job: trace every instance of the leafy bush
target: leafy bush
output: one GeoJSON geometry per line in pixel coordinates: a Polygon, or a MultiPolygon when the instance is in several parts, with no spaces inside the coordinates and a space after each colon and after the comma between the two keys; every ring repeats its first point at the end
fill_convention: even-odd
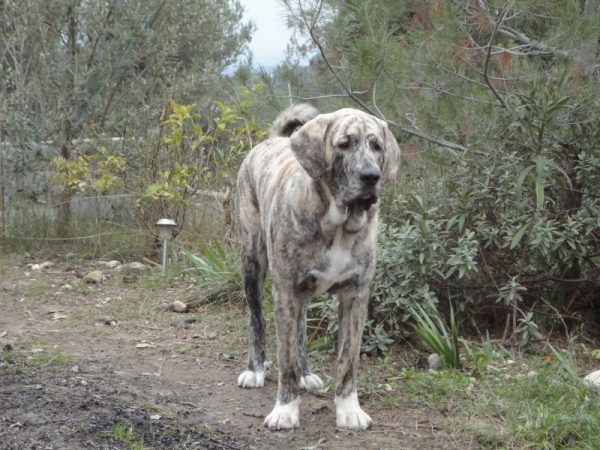
{"type": "Polygon", "coordinates": [[[600,247],[600,195],[596,143],[600,135],[591,125],[600,119],[596,112],[582,124],[572,125],[580,113],[573,98],[558,97],[556,86],[538,86],[527,96],[520,96],[513,109],[519,112],[517,119],[508,113],[490,137],[501,146],[487,158],[466,154],[450,156],[434,151],[429,158],[411,163],[397,195],[383,212],[378,269],[373,287],[374,317],[377,323],[385,322],[388,330],[401,328],[410,317],[408,312],[413,305],[426,306],[429,302],[451,304],[459,311],[467,311],[475,320],[476,326],[501,331],[509,317],[515,342],[524,345],[532,338],[542,337],[536,322],[545,323],[559,315],[575,315],[577,310],[598,314],[591,299],[598,293],[598,259],[600,247]],[[552,136],[547,135],[550,124],[554,127],[552,136]]]}

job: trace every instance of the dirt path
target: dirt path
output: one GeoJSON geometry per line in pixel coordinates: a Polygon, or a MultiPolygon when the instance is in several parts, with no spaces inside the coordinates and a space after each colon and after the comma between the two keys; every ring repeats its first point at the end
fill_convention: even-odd
{"type": "Polygon", "coordinates": [[[7,332],[0,342],[5,349],[0,360],[0,449],[186,449],[190,448],[223,449],[414,449],[471,448],[464,443],[457,443],[444,428],[444,418],[435,411],[405,405],[388,407],[367,397],[361,399],[376,424],[369,432],[349,432],[336,429],[332,394],[303,394],[301,408],[301,429],[289,432],[271,432],[262,426],[264,416],[270,412],[276,396],[276,372],[269,375],[264,389],[240,390],[235,382],[244,365],[245,331],[230,325],[243,319],[244,308],[197,311],[194,324],[181,324],[182,320],[191,316],[155,310],[158,304],[190,296],[189,283],[181,281],[162,288],[149,275],[139,276],[137,283],[123,284],[122,274],[106,270],[106,280],[97,286],[84,285],[74,272],[83,268],[55,260],[55,266],[44,272],[31,272],[21,257],[4,264],[0,281],[0,333],[7,332]],[[108,313],[118,320],[116,327],[95,323],[108,313]],[[69,290],[61,288],[66,282],[74,287],[69,290]]]}

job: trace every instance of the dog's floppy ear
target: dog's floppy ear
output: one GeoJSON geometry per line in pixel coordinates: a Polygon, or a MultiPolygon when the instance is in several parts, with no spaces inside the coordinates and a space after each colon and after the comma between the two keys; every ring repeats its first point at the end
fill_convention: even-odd
{"type": "Polygon", "coordinates": [[[386,123],[384,122],[382,127],[384,131],[384,140],[383,151],[384,161],[382,169],[382,183],[384,184],[394,180],[398,169],[400,165],[401,153],[397,141],[386,123]]]}
{"type": "Polygon", "coordinates": [[[294,133],[290,138],[291,149],[296,158],[312,179],[319,179],[323,177],[328,169],[329,164],[326,152],[326,138],[329,127],[331,123],[331,114],[322,114],[308,122],[294,133]]]}

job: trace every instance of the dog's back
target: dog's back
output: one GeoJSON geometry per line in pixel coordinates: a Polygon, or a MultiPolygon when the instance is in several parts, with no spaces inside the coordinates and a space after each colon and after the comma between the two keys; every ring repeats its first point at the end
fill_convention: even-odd
{"type": "Polygon", "coordinates": [[[306,176],[305,171],[299,163],[288,145],[283,144],[296,130],[320,114],[319,110],[308,104],[294,104],[283,111],[277,116],[271,128],[270,138],[251,150],[243,162],[238,173],[238,191],[240,196],[239,211],[240,220],[244,221],[248,219],[248,214],[255,214],[260,208],[254,209],[252,205],[264,202],[268,204],[273,194],[281,188],[282,177],[289,178],[294,173],[306,176]]]}

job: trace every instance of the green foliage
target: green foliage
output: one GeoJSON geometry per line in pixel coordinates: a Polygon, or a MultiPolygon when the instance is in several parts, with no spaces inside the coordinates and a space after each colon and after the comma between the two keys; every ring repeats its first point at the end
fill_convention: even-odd
{"type": "Polygon", "coordinates": [[[440,356],[446,368],[461,369],[462,365],[460,358],[460,351],[458,339],[458,327],[452,306],[450,308],[450,331],[432,302],[430,304],[430,313],[417,304],[413,311],[416,321],[414,328],[415,332],[424,343],[440,356]]]}
{"type": "Polygon", "coordinates": [[[74,152],[72,155],[72,159],[68,161],[61,157],[57,157],[51,160],[49,167],[53,172],[50,176],[50,180],[60,184],[63,188],[72,192],[84,192],[89,189],[98,194],[103,195],[111,191],[121,189],[123,185],[118,175],[122,172],[126,163],[124,156],[119,153],[115,155],[107,154],[106,148],[100,147],[98,154],[92,155],[83,155],[79,156],[74,152]],[[94,169],[89,169],[91,165],[94,169]]]}
{"type": "Polygon", "coordinates": [[[377,351],[382,353],[388,351],[388,345],[392,344],[394,340],[390,338],[388,333],[384,330],[383,324],[379,324],[374,327],[372,325],[372,321],[368,321],[366,325],[368,331],[363,338],[364,343],[361,347],[361,352],[369,353],[377,351]]]}
{"type": "Polygon", "coordinates": [[[196,280],[198,289],[201,296],[201,303],[211,303],[219,301],[225,301],[244,302],[244,294],[242,276],[239,261],[229,256],[221,244],[215,240],[211,248],[203,244],[199,244],[203,257],[196,256],[185,250],[184,251],[190,266],[186,271],[196,280]]]}
{"type": "Polygon", "coordinates": [[[486,339],[479,345],[470,343],[464,339],[461,340],[464,348],[466,360],[466,364],[473,369],[474,373],[484,376],[489,372],[489,363],[498,363],[504,361],[503,352],[502,348],[496,350],[493,345],[488,331],[486,331],[486,339]]]}
{"type": "MultiPolygon", "coordinates": [[[[373,289],[376,317],[395,327],[407,320],[406,309],[414,304],[424,305],[428,301],[452,300],[460,310],[469,310],[476,318],[493,297],[512,310],[514,324],[512,331],[516,342],[523,345],[533,338],[541,338],[535,312],[525,312],[536,304],[543,311],[557,312],[546,307],[546,302],[558,308],[566,307],[581,291],[575,292],[573,283],[586,278],[586,274],[594,273],[596,262],[589,254],[597,254],[598,240],[593,230],[598,222],[600,207],[597,196],[584,194],[596,188],[589,176],[596,168],[596,160],[586,152],[578,153],[576,158],[558,151],[568,145],[552,142],[555,138],[541,137],[544,143],[538,156],[533,138],[524,138],[520,130],[515,136],[512,131],[502,135],[502,142],[511,152],[497,152],[484,159],[470,155],[457,155],[453,158],[437,153],[410,165],[410,178],[403,179],[400,192],[417,192],[421,195],[399,194],[382,214],[386,223],[381,230],[378,268],[373,289]]],[[[593,148],[596,130],[589,130],[592,136],[577,143],[580,148],[593,148]]],[[[577,289],[592,293],[598,285],[591,281],[587,283],[579,281],[577,289]]],[[[570,134],[569,125],[555,125],[554,133],[570,134]]],[[[580,296],[577,308],[585,308],[585,296],[580,296]]],[[[539,139],[540,133],[531,133],[539,139]]]]}
{"type": "Polygon", "coordinates": [[[153,146],[152,154],[145,150],[145,161],[143,173],[137,175],[136,183],[143,191],[137,201],[138,219],[146,230],[152,230],[157,217],[170,217],[178,223],[178,230],[185,225],[188,208],[192,200],[226,189],[225,197],[222,199],[227,225],[231,227],[230,197],[239,164],[252,145],[254,140],[261,140],[265,134],[253,120],[248,111],[252,106],[253,101],[249,92],[244,90],[241,100],[227,105],[220,102],[214,103],[219,114],[213,118],[203,118],[200,114],[194,113],[195,105],[182,105],[172,101],[166,106],[169,113],[168,118],[161,123],[161,131],[166,136],[147,144],[153,146]]]}

